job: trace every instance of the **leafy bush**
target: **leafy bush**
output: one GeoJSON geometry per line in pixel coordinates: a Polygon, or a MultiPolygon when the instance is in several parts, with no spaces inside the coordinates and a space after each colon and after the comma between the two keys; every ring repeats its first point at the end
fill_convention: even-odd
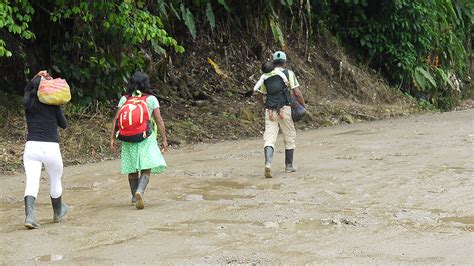
{"type": "MultiPolygon", "coordinates": [[[[34,12],[33,8],[28,1],[16,1],[11,4],[2,1],[0,4],[0,17],[3,19],[0,19],[0,29],[6,29],[10,33],[14,35],[19,36],[24,39],[31,39],[36,36],[28,29],[34,12]]],[[[11,57],[12,53],[5,42],[0,35],[0,57],[11,57]]]]}
{"type": "MultiPolygon", "coordinates": [[[[0,28],[7,27],[14,34],[18,34],[26,41],[34,38],[34,34],[28,30],[28,22],[32,22],[30,15],[36,12],[36,22],[41,21],[46,17],[49,21],[50,30],[38,29],[42,42],[38,41],[41,48],[49,50],[50,55],[49,64],[52,70],[56,74],[67,78],[77,99],[83,104],[89,103],[93,100],[105,100],[116,96],[120,93],[130,74],[145,66],[146,57],[155,54],[162,56],[166,55],[166,50],[162,47],[170,47],[179,53],[184,51],[183,47],[177,44],[176,40],[168,35],[159,17],[146,7],[145,1],[112,1],[100,0],[68,1],[62,0],[35,2],[31,4],[26,0],[18,0],[10,5],[8,1],[0,4],[0,11],[18,19],[22,26],[17,25],[7,16],[6,20],[0,22],[0,28]]],[[[7,50],[0,39],[0,55],[12,56],[11,52],[7,50]]]]}
{"type": "Polygon", "coordinates": [[[324,25],[328,26],[356,50],[360,59],[365,61],[374,68],[381,70],[392,84],[399,86],[415,95],[421,95],[428,98],[440,108],[451,108],[449,102],[456,96],[458,89],[448,77],[454,80],[467,78],[468,63],[466,50],[469,49],[467,43],[471,35],[474,18],[474,2],[458,0],[415,1],[403,0],[379,1],[371,0],[335,0],[333,1],[322,1],[318,5],[319,15],[323,16],[324,25]]]}
{"type": "Polygon", "coordinates": [[[155,54],[162,55],[166,53],[162,46],[170,46],[177,52],[183,52],[184,48],[178,45],[175,39],[169,36],[163,28],[160,18],[147,10],[144,1],[123,1],[119,5],[114,1],[103,1],[57,1],[51,16],[52,21],[66,28],[63,35],[58,38],[51,50],[56,56],[52,58],[53,68],[80,86],[75,86],[77,95],[86,103],[94,99],[103,100],[109,98],[111,93],[120,93],[122,85],[128,80],[130,74],[136,70],[145,67],[145,57],[148,52],[146,48],[150,47],[155,54]]]}
{"type": "Polygon", "coordinates": [[[287,32],[299,35],[296,41],[304,40],[306,48],[314,40],[313,29],[332,32],[342,43],[351,48],[361,61],[384,74],[390,83],[421,99],[426,99],[439,108],[448,109],[454,105],[459,94],[459,81],[467,79],[468,67],[468,56],[473,40],[474,2],[462,0],[436,0],[428,1],[394,0],[381,1],[373,0],[264,0],[260,1],[244,0],[236,1],[214,0],[159,0],[155,1],[135,0],[112,1],[102,0],[55,0],[33,1],[23,0],[5,1],[0,2],[0,62],[9,56],[23,63],[25,80],[31,65],[26,58],[33,55],[47,55],[38,59],[37,65],[47,66],[70,81],[77,99],[84,105],[96,99],[104,100],[119,94],[132,71],[144,68],[148,61],[159,61],[160,57],[166,57],[169,48],[179,53],[185,51],[168,32],[185,40],[188,34],[194,39],[200,34],[212,34],[219,30],[224,31],[219,36],[227,34],[229,30],[272,38],[276,45],[285,50],[287,32]],[[4,40],[17,40],[18,47],[4,40]]]}

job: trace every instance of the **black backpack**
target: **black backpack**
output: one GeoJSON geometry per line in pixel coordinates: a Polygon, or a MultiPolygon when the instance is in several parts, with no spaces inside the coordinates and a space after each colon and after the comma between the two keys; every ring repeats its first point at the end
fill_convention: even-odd
{"type": "MultiPolygon", "coordinates": [[[[288,88],[281,77],[278,75],[276,75],[266,79],[264,82],[267,92],[265,102],[265,107],[268,109],[280,111],[279,110],[283,107],[287,105],[291,105],[292,102],[289,89],[288,88]]],[[[289,78],[289,73],[286,69],[282,72],[289,78]]]]}

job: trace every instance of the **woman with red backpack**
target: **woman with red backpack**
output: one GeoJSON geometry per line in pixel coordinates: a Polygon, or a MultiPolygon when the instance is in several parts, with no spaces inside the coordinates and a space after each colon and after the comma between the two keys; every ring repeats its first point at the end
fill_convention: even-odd
{"type": "Polygon", "coordinates": [[[146,73],[138,71],[133,74],[128,85],[127,95],[122,96],[118,105],[118,110],[112,122],[112,132],[110,138],[110,148],[115,151],[115,138],[122,140],[121,159],[121,174],[128,174],[129,183],[132,196],[132,204],[135,204],[137,209],[144,209],[144,203],[143,196],[150,177],[150,173],[161,173],[165,171],[167,166],[162,154],[166,151],[167,145],[165,126],[160,112],[158,99],[150,93],[149,77],[146,73]],[[157,125],[161,135],[161,151],[157,142],[157,134],[155,125],[157,125]]]}

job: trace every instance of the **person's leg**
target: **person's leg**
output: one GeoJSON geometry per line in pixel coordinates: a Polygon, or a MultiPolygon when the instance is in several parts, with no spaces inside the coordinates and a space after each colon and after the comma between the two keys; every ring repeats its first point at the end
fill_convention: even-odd
{"type": "Polygon", "coordinates": [[[60,222],[63,217],[65,216],[69,209],[68,205],[62,202],[62,191],[63,193],[62,185],[63,163],[59,145],[58,143],[47,143],[43,145],[44,158],[43,160],[48,177],[49,180],[51,201],[53,209],[53,222],[60,222]]]}
{"type": "Polygon", "coordinates": [[[282,132],[284,136],[285,150],[285,172],[295,172],[296,170],[293,164],[293,159],[295,146],[296,136],[296,130],[293,121],[291,117],[291,108],[288,106],[286,106],[280,110],[283,117],[280,121],[280,125],[282,132]]]}
{"type": "Polygon", "coordinates": [[[128,174],[128,178],[131,192],[132,197],[131,199],[132,205],[134,205],[136,204],[136,200],[135,193],[138,187],[139,181],[139,173],[138,172],[134,173],[128,174]]]}
{"type": "Polygon", "coordinates": [[[293,163],[294,151],[294,149],[285,149],[285,172],[289,173],[292,172],[296,172],[296,168],[293,163]]]}
{"type": "Polygon", "coordinates": [[[144,193],[148,184],[151,171],[151,169],[143,169],[145,170],[141,170],[140,177],[137,189],[135,193],[136,201],[136,208],[139,209],[143,209],[144,207],[144,198],[143,200],[144,193]]]}
{"type": "Polygon", "coordinates": [[[264,175],[265,178],[272,178],[273,176],[271,171],[271,167],[273,158],[274,148],[270,146],[265,146],[264,149],[265,162],[264,175]]]}
{"type": "Polygon", "coordinates": [[[263,138],[264,138],[264,151],[265,161],[264,176],[267,178],[272,178],[271,168],[274,150],[274,146],[278,136],[279,128],[278,121],[275,121],[271,119],[270,115],[266,111],[265,120],[265,130],[263,138]]]}
{"type": "Polygon", "coordinates": [[[41,171],[42,163],[39,158],[36,145],[34,143],[28,142],[25,147],[23,158],[26,179],[25,180],[25,191],[24,196],[31,196],[36,198],[39,190],[41,171]]]}
{"type": "Polygon", "coordinates": [[[42,163],[38,159],[36,147],[34,142],[26,142],[23,158],[23,160],[25,171],[25,190],[24,195],[25,213],[25,217],[24,226],[29,229],[36,229],[40,227],[36,222],[35,209],[35,202],[39,189],[41,170],[42,163]]]}
{"type": "Polygon", "coordinates": [[[59,198],[62,194],[62,185],[63,163],[62,158],[60,150],[58,143],[48,143],[43,147],[44,151],[44,157],[43,161],[45,166],[45,169],[48,175],[50,188],[50,196],[53,198],[59,198]]]}

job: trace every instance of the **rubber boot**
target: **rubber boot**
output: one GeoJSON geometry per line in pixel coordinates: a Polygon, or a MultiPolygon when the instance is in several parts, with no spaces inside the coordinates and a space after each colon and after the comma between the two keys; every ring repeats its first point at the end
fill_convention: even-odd
{"type": "Polygon", "coordinates": [[[35,210],[35,197],[31,196],[26,196],[24,197],[25,209],[25,215],[26,217],[24,222],[24,226],[29,229],[36,229],[40,228],[39,224],[36,223],[35,210]]]}
{"type": "Polygon", "coordinates": [[[139,179],[137,178],[133,178],[135,179],[129,179],[129,183],[131,191],[132,197],[131,196],[131,201],[132,205],[135,205],[136,203],[136,198],[135,193],[137,190],[139,182],[139,179]]]}
{"type": "Polygon", "coordinates": [[[53,222],[57,223],[61,221],[64,216],[65,216],[69,209],[68,205],[64,203],[62,203],[62,198],[61,196],[57,198],[51,198],[52,205],[53,209],[53,222]]]}
{"type": "Polygon", "coordinates": [[[143,175],[143,176],[140,177],[139,182],[137,189],[135,193],[136,201],[136,208],[139,209],[143,209],[144,207],[144,197],[143,199],[144,192],[149,181],[149,179],[148,177],[143,175]]]}
{"type": "Polygon", "coordinates": [[[293,164],[293,161],[294,149],[286,149],[285,152],[285,172],[289,173],[290,172],[295,172],[296,170],[296,169],[293,164]]]}
{"type": "Polygon", "coordinates": [[[273,156],[274,149],[270,146],[266,146],[265,148],[264,146],[265,164],[264,174],[265,178],[270,178],[274,177],[272,175],[271,168],[273,156]]]}

